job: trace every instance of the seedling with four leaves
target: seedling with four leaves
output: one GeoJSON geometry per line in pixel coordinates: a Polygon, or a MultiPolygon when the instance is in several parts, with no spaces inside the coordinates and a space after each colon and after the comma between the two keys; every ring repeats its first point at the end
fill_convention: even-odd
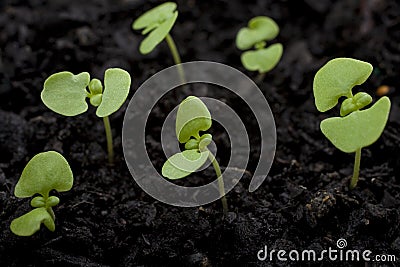
{"type": "Polygon", "coordinates": [[[282,55],[283,49],[282,44],[278,43],[273,44],[268,47],[266,47],[267,42],[277,37],[279,33],[279,27],[274,20],[265,16],[259,16],[250,20],[247,27],[240,29],[236,37],[236,45],[239,50],[248,50],[254,48],[255,50],[246,51],[241,56],[241,62],[246,69],[250,71],[258,71],[259,75],[256,82],[261,82],[267,72],[273,69],[278,63],[282,55]]]}
{"type": "Polygon", "coordinates": [[[181,62],[181,58],[175,43],[170,33],[171,30],[178,17],[177,4],[173,2],[166,2],[146,12],[136,19],[132,25],[133,30],[142,30],[142,35],[149,35],[140,43],[139,51],[144,55],[145,55],[153,51],[155,47],[159,44],[165,39],[167,43],[174,60],[175,64],[177,64],[180,77],[182,81],[185,81],[184,74],[182,67],[180,66],[181,62]]]}
{"type": "Polygon", "coordinates": [[[184,178],[202,167],[208,159],[210,160],[216,173],[224,214],[226,214],[228,210],[227,200],[226,199],[223,179],[220,167],[215,157],[207,147],[212,141],[212,135],[207,133],[200,135],[200,131],[206,131],[211,128],[212,122],[211,115],[205,104],[198,98],[194,96],[189,96],[181,102],[177,111],[176,124],[176,135],[179,142],[185,145],[185,150],[170,157],[164,164],[162,170],[162,175],[167,178],[173,180],[184,178]]]}
{"type": "Polygon", "coordinates": [[[321,130],[326,137],[340,150],[347,153],[356,153],[353,174],[350,184],[351,190],[356,186],[358,181],[361,157],[361,149],[374,143],[381,135],[387,122],[390,110],[391,103],[388,97],[384,96],[369,108],[363,109],[372,102],[372,97],[363,91],[353,95],[352,90],[354,86],[363,84],[371,74],[373,69],[372,65],[366,62],[361,61],[349,58],[337,58],[330,61],[317,72],[314,79],[313,89],[315,100],[315,104],[319,112],[324,112],[330,110],[338,104],[339,98],[347,97],[341,104],[340,113],[341,117],[334,117],[323,120],[320,125],[321,130]]]}
{"type": "Polygon", "coordinates": [[[91,105],[97,108],[96,113],[97,116],[103,118],[106,135],[109,162],[113,164],[114,155],[112,133],[109,120],[109,116],[118,110],[125,101],[129,93],[131,78],[127,71],[117,68],[112,68],[105,71],[104,80],[104,91],[101,81],[97,79],[90,80],[90,75],[86,71],[76,75],[66,71],[53,74],[45,81],[43,90],[41,94],[42,101],[47,107],[55,112],[65,116],[75,116],[86,112],[88,108],[86,98],[89,98],[91,105]]]}
{"type": "Polygon", "coordinates": [[[39,230],[42,223],[51,231],[55,231],[55,216],[52,208],[58,204],[60,200],[55,196],[50,196],[50,191],[55,190],[62,192],[68,191],[72,188],[73,182],[73,175],[70,166],[64,157],[60,154],[54,151],[50,151],[38,154],[30,160],[24,169],[14,191],[15,196],[19,198],[24,198],[31,197],[37,194],[40,195],[33,198],[30,203],[34,209],[28,213],[12,221],[10,227],[11,231],[15,234],[21,236],[30,236],[39,230]]]}

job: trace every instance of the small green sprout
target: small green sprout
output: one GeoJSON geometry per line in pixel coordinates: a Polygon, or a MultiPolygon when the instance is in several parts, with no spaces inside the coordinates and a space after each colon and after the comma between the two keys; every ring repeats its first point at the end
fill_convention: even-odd
{"type": "Polygon", "coordinates": [[[132,27],[135,30],[142,30],[142,35],[149,35],[140,43],[139,51],[144,55],[145,55],[153,51],[155,47],[165,39],[173,57],[174,62],[178,65],[178,69],[180,77],[183,82],[185,81],[183,70],[179,64],[181,64],[181,58],[175,43],[170,33],[173,26],[178,17],[177,4],[173,2],[166,2],[148,11],[143,14],[133,22],[132,27]]]}
{"type": "Polygon", "coordinates": [[[41,96],[43,103],[50,109],[55,112],[65,116],[75,116],[83,113],[87,111],[88,107],[86,100],[88,98],[91,105],[97,107],[96,116],[103,118],[104,125],[106,134],[109,162],[113,163],[114,154],[113,147],[112,134],[109,120],[109,116],[120,108],[128,96],[131,82],[131,77],[127,71],[117,68],[106,69],[104,80],[104,91],[101,81],[97,79],[90,80],[90,74],[85,72],[75,75],[73,73],[64,71],[52,75],[46,79],[41,96]]]}
{"type": "Polygon", "coordinates": [[[56,190],[59,192],[69,191],[72,187],[73,183],[73,175],[70,166],[64,157],[60,154],[54,151],[50,151],[38,154],[30,160],[24,169],[14,191],[15,196],[19,198],[25,198],[40,194],[32,199],[30,203],[34,209],[28,213],[12,221],[10,227],[11,231],[15,234],[21,236],[30,236],[39,230],[42,222],[50,231],[55,231],[55,216],[52,207],[56,206],[59,202],[59,197],[49,195],[51,190],[56,190]]]}
{"type": "Polygon", "coordinates": [[[209,159],[213,166],[218,180],[219,190],[223,207],[224,214],[227,214],[228,209],[223,180],[220,167],[216,159],[212,153],[207,147],[212,141],[212,135],[207,133],[200,135],[200,131],[206,131],[212,126],[212,121],[210,113],[205,104],[198,98],[194,96],[190,96],[183,100],[179,106],[176,119],[176,135],[179,142],[185,145],[185,150],[170,157],[164,164],[162,170],[162,175],[167,178],[173,180],[184,178],[199,169],[209,159]]]}
{"type": "Polygon", "coordinates": [[[390,110],[391,103],[388,97],[381,97],[374,105],[367,109],[363,109],[372,102],[372,97],[363,91],[353,95],[352,90],[354,86],[363,84],[371,74],[373,69],[372,65],[366,62],[361,61],[349,58],[337,58],[330,61],[317,72],[314,79],[313,89],[315,100],[315,104],[319,112],[324,112],[331,109],[337,105],[340,97],[347,97],[341,104],[340,113],[341,117],[334,117],[323,120],[320,125],[321,130],[326,137],[340,150],[347,153],[356,152],[353,175],[350,184],[351,190],[356,186],[358,181],[361,157],[361,149],[374,143],[381,135],[387,122],[390,110]]]}
{"type": "Polygon", "coordinates": [[[259,73],[258,81],[261,82],[267,72],[273,69],[278,63],[282,55],[283,47],[280,43],[273,44],[266,48],[266,42],[276,38],[279,33],[279,26],[270,17],[260,16],[250,20],[247,27],[240,29],[236,37],[236,45],[239,50],[248,50],[254,48],[254,50],[244,52],[241,56],[242,65],[249,71],[258,71],[259,73]]]}

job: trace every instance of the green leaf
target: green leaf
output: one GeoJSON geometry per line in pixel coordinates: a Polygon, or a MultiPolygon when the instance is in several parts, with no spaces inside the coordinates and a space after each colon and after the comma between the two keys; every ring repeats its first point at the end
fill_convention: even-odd
{"type": "Polygon", "coordinates": [[[153,25],[154,24],[167,19],[173,16],[173,14],[177,7],[177,4],[173,2],[166,2],[146,12],[136,19],[133,24],[132,27],[134,30],[138,30],[146,28],[153,25]]]}
{"type": "Polygon", "coordinates": [[[205,134],[201,136],[199,142],[199,147],[198,145],[199,150],[203,151],[212,141],[212,135],[210,134],[205,134]]]}
{"type": "Polygon", "coordinates": [[[365,82],[370,75],[373,69],[372,65],[366,62],[349,58],[338,58],[331,60],[318,71],[315,76],[313,86],[316,107],[320,112],[324,112],[336,106],[340,97],[345,96],[349,98],[352,97],[352,88],[365,82]]]}
{"type": "Polygon", "coordinates": [[[31,200],[30,205],[35,208],[45,207],[46,203],[43,197],[41,196],[37,196],[35,197],[31,200]]]}
{"type": "Polygon", "coordinates": [[[51,215],[47,212],[45,208],[37,208],[22,216],[15,219],[11,222],[10,228],[13,233],[19,236],[30,236],[39,230],[42,223],[51,231],[55,231],[55,225],[51,215]]]}
{"type": "Polygon", "coordinates": [[[50,151],[37,154],[30,160],[24,169],[14,191],[15,196],[21,198],[33,196],[33,195],[38,193],[46,197],[50,191],[54,189],[60,192],[68,191],[72,188],[73,182],[73,175],[69,165],[65,158],[60,154],[54,151],[50,151]]]}
{"type": "Polygon", "coordinates": [[[212,124],[211,116],[209,111],[204,103],[198,98],[194,96],[189,96],[183,100],[179,106],[177,113],[176,122],[176,134],[180,143],[185,143],[189,140],[191,136],[200,139],[199,132],[208,130],[212,124]]]}
{"type": "Polygon", "coordinates": [[[84,112],[89,108],[85,100],[88,93],[86,89],[89,83],[90,79],[89,73],[85,72],[75,75],[70,72],[60,72],[50,76],[50,77],[46,79],[41,96],[43,102],[47,107],[55,112],[65,116],[75,116],[84,112]]]}
{"type": "Polygon", "coordinates": [[[264,73],[269,71],[275,67],[278,63],[282,55],[283,50],[283,46],[279,43],[271,45],[267,48],[253,51],[248,51],[243,53],[241,57],[242,64],[247,70],[252,71],[259,71],[260,73],[264,73]]]}
{"type": "Polygon", "coordinates": [[[97,107],[102,103],[102,96],[104,95],[100,94],[94,94],[96,95],[91,95],[90,98],[90,102],[92,106],[97,107]]]}
{"type": "Polygon", "coordinates": [[[46,204],[48,207],[52,207],[58,205],[60,201],[60,199],[58,197],[54,196],[50,196],[47,200],[46,204]]]}
{"type": "Polygon", "coordinates": [[[188,140],[185,144],[185,149],[188,150],[195,149],[199,149],[199,146],[200,140],[195,139],[192,139],[188,140]]]}
{"type": "Polygon", "coordinates": [[[340,110],[340,114],[341,116],[345,116],[349,114],[354,111],[359,110],[370,104],[372,101],[372,97],[368,94],[364,92],[360,92],[353,96],[355,97],[345,99],[342,103],[340,110]]]}
{"type": "Polygon", "coordinates": [[[320,127],[324,135],[339,149],[344,152],[349,153],[354,152],[358,149],[371,145],[373,143],[379,138],[383,131],[387,121],[390,109],[390,100],[386,97],[381,97],[373,106],[368,109],[360,111],[355,111],[345,117],[339,117],[329,118],[322,121],[320,127]]]}
{"type": "Polygon", "coordinates": [[[101,103],[98,107],[96,113],[97,117],[105,117],[110,115],[119,109],[125,101],[129,93],[131,82],[131,78],[129,73],[124,70],[117,68],[106,69],[104,80],[104,91],[102,97],[101,103]]]}
{"type": "Polygon", "coordinates": [[[141,53],[145,55],[146,54],[150,53],[157,45],[163,41],[172,28],[177,18],[179,12],[175,11],[173,16],[161,24],[146,37],[141,43],[139,49],[141,53]]]}
{"type": "Polygon", "coordinates": [[[180,179],[185,177],[189,175],[199,169],[207,160],[209,153],[208,151],[200,152],[196,149],[191,150],[186,150],[180,153],[178,153],[169,158],[164,164],[162,170],[162,175],[167,178],[172,180],[176,179],[180,179]]]}
{"type": "Polygon", "coordinates": [[[144,29],[142,33],[143,35],[152,32],[142,42],[139,49],[142,54],[148,54],[165,38],[172,28],[176,20],[178,15],[178,11],[176,11],[177,6],[176,3],[170,2],[166,2],[148,11],[138,18],[132,25],[133,29],[137,30],[144,29]]]}
{"type": "Polygon", "coordinates": [[[95,95],[102,94],[103,90],[103,87],[101,81],[98,79],[95,78],[91,80],[89,84],[89,90],[92,95],[95,95]]]}
{"type": "Polygon", "coordinates": [[[248,24],[248,28],[244,28],[240,29],[236,37],[236,45],[239,49],[244,50],[250,49],[258,43],[264,41],[268,41],[274,39],[279,33],[279,26],[275,22],[275,21],[268,17],[263,16],[259,16],[254,18],[250,20],[248,24]]]}

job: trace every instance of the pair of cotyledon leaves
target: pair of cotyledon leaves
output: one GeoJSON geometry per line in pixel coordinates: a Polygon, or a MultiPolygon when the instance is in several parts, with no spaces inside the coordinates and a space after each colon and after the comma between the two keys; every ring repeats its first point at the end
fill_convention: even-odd
{"type": "Polygon", "coordinates": [[[104,92],[100,83],[96,78],[91,81],[89,73],[85,72],[75,75],[70,72],[62,72],[51,75],[45,82],[41,96],[44,103],[47,107],[55,112],[65,116],[74,116],[86,112],[88,108],[86,100],[87,97],[91,98],[91,103],[97,107],[96,114],[99,117],[105,117],[110,115],[120,108],[128,96],[131,82],[131,77],[127,71],[117,68],[107,69],[104,76],[104,92]],[[90,92],[85,88],[90,87],[90,92]],[[93,86],[88,85],[94,82],[93,86]]]}
{"type": "Polygon", "coordinates": [[[241,61],[245,68],[251,71],[258,71],[262,73],[268,72],[276,66],[282,56],[283,48],[281,43],[273,44],[266,48],[262,48],[265,46],[265,42],[276,38],[279,33],[279,27],[270,17],[260,16],[250,20],[247,27],[240,29],[236,38],[236,46],[242,50],[247,50],[255,47],[256,50],[244,52],[241,56],[241,61]],[[261,48],[257,47],[261,45],[261,48]]]}
{"type": "Polygon", "coordinates": [[[353,96],[352,89],[354,86],[363,84],[371,74],[373,69],[372,65],[366,62],[361,61],[349,58],[338,58],[330,61],[319,70],[316,75],[314,80],[313,89],[316,107],[321,113],[331,109],[338,104],[339,97],[348,97],[342,104],[341,113],[342,117],[335,117],[326,119],[321,122],[320,126],[323,133],[336,147],[344,152],[350,153],[362,148],[370,145],[376,141],[382,133],[387,121],[390,109],[390,101],[388,97],[382,97],[370,108],[363,110],[358,110],[371,102],[370,96],[365,93],[359,93],[353,96]],[[349,111],[342,107],[350,107],[349,111]]]}
{"type": "MultiPolygon", "coordinates": [[[[60,154],[53,151],[39,153],[30,160],[24,169],[14,191],[15,196],[19,198],[24,198],[31,197],[36,194],[40,194],[42,196],[49,196],[50,190],[57,190],[58,192],[62,192],[70,190],[73,184],[73,175],[70,166],[64,157],[60,154]]],[[[45,202],[43,205],[33,205],[34,201],[32,200],[31,205],[37,208],[22,216],[13,220],[10,226],[11,231],[17,235],[22,236],[30,236],[40,229],[40,225],[43,223],[49,230],[54,231],[55,229],[55,225],[53,217],[47,210],[45,202]]],[[[55,206],[58,202],[50,204],[50,206],[55,206]]],[[[51,197],[47,199],[49,200],[56,197],[51,197]]]]}
{"type": "Polygon", "coordinates": [[[175,154],[168,159],[163,166],[162,171],[163,176],[170,179],[178,179],[183,178],[202,167],[207,160],[210,152],[208,150],[200,151],[198,147],[202,147],[201,142],[205,141],[204,147],[208,145],[211,141],[211,136],[206,134],[200,137],[199,131],[207,131],[212,125],[212,121],[210,113],[205,104],[198,98],[194,96],[189,96],[180,103],[177,113],[176,122],[176,135],[180,143],[185,144],[192,142],[196,143],[196,148],[185,150],[182,152],[175,154]]]}
{"type": "Polygon", "coordinates": [[[142,41],[140,45],[139,50],[142,54],[147,54],[151,52],[169,33],[173,26],[178,16],[177,6],[176,3],[170,2],[166,2],[148,11],[135,20],[131,27],[135,30],[142,30],[142,35],[148,34],[148,36],[142,41]]]}

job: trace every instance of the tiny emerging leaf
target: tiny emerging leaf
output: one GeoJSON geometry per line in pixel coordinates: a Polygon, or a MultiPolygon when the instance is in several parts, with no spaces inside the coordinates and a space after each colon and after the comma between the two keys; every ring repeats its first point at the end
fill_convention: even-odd
{"type": "Polygon", "coordinates": [[[35,194],[39,193],[43,196],[48,195],[49,192],[54,189],[60,192],[68,191],[72,188],[73,182],[73,175],[70,167],[68,163],[62,155],[54,151],[39,153],[30,160],[24,169],[14,191],[15,196],[21,198],[33,196],[35,194]]]}
{"type": "Polygon", "coordinates": [[[178,179],[183,178],[189,175],[197,170],[204,165],[207,160],[210,151],[199,152],[196,148],[192,150],[186,150],[180,153],[178,153],[169,158],[164,164],[162,170],[162,175],[167,178],[172,179],[178,179]]]}
{"type": "Polygon", "coordinates": [[[75,75],[70,72],[60,72],[50,76],[50,77],[46,79],[41,96],[43,102],[47,107],[55,112],[65,116],[75,116],[84,112],[89,108],[85,100],[87,96],[86,87],[89,85],[90,77],[89,73],[85,72],[75,75]]]}
{"type": "Polygon", "coordinates": [[[352,95],[352,88],[365,82],[370,75],[373,69],[371,64],[359,60],[348,58],[337,58],[331,60],[318,71],[315,76],[313,86],[316,107],[320,112],[324,112],[336,106],[340,97],[345,96],[351,99],[352,95]]]}
{"type": "Polygon", "coordinates": [[[360,92],[353,96],[355,97],[345,99],[342,104],[340,110],[340,114],[341,116],[345,116],[354,111],[359,110],[370,104],[372,101],[372,97],[368,94],[364,92],[360,92]]]}
{"type": "Polygon", "coordinates": [[[278,43],[279,44],[274,44],[266,48],[258,50],[244,52],[241,57],[242,64],[247,70],[254,71],[259,71],[260,73],[264,73],[269,71],[275,67],[278,63],[282,55],[283,49],[282,45],[278,43]]]}
{"type": "Polygon", "coordinates": [[[22,216],[15,219],[11,222],[10,228],[13,233],[19,236],[30,236],[39,230],[42,222],[50,231],[55,231],[55,224],[50,214],[46,210],[45,208],[37,208],[22,216]]]}
{"type": "Polygon", "coordinates": [[[198,98],[194,96],[190,96],[183,100],[180,105],[177,112],[176,123],[176,134],[180,143],[185,143],[189,140],[191,136],[200,139],[199,132],[208,130],[212,124],[211,116],[209,111],[204,103],[198,98]]]}
{"type": "Polygon", "coordinates": [[[30,204],[32,205],[30,206],[37,208],[44,207],[46,203],[44,198],[41,196],[37,196],[32,199],[30,204]]]}

